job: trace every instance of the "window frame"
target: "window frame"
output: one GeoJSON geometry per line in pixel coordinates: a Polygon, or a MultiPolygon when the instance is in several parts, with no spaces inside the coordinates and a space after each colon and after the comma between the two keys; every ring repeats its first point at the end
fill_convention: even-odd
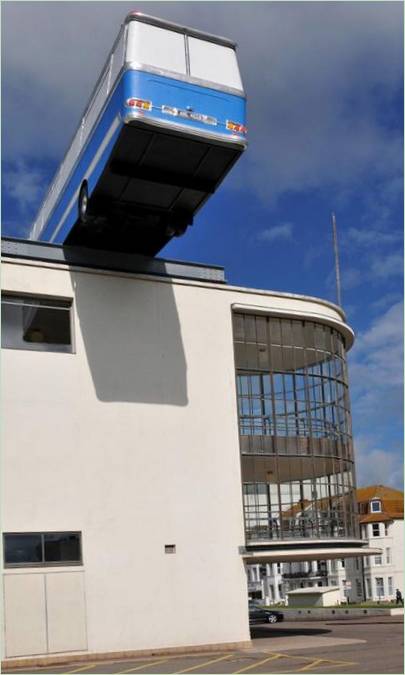
{"type": "Polygon", "coordinates": [[[51,531],[35,531],[30,532],[26,531],[22,532],[3,532],[3,563],[4,569],[16,569],[29,567],[30,568],[69,567],[75,566],[73,567],[83,566],[82,531],[68,531],[55,530],[51,531]],[[41,546],[42,562],[6,562],[6,537],[10,535],[27,536],[32,536],[36,535],[41,537],[41,546]],[[52,534],[78,535],[79,547],[79,560],[75,561],[70,560],[58,561],[45,561],[45,535],[54,535],[52,534]]]}
{"type": "MultiPolygon", "coordinates": [[[[65,345],[71,348],[64,350],[42,348],[38,349],[30,347],[2,346],[2,349],[12,350],[60,354],[76,354],[75,324],[74,317],[74,301],[73,297],[38,294],[18,292],[4,290],[1,291],[1,305],[3,309],[3,304],[13,304],[23,308],[25,301],[32,301],[32,306],[37,308],[52,309],[59,311],[64,310],[69,312],[70,345],[65,345]],[[65,307],[60,306],[56,303],[66,303],[65,307]],[[19,300],[23,300],[20,304],[19,300]]],[[[55,344],[53,343],[41,342],[40,344],[45,346],[55,344]]]]}
{"type": "Polygon", "coordinates": [[[375,583],[376,595],[378,599],[380,599],[384,597],[385,593],[385,588],[384,577],[375,577],[375,583]],[[380,584],[377,582],[381,581],[382,583],[380,584]],[[378,591],[382,591],[381,593],[378,591]]]}
{"type": "Polygon", "coordinates": [[[370,513],[382,513],[381,500],[378,499],[374,499],[370,501],[370,513]],[[374,508],[374,504],[378,506],[378,508],[374,508]]]}
{"type": "Polygon", "coordinates": [[[380,533],[380,524],[378,523],[372,523],[372,537],[377,537],[381,536],[380,533]],[[377,533],[376,531],[375,527],[376,529],[377,527],[377,533]]]}

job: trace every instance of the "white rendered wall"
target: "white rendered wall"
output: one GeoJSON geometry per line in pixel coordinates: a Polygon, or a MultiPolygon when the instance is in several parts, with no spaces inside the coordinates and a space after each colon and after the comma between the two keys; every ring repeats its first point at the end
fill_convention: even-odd
{"type": "MultiPolygon", "coordinates": [[[[246,576],[239,548],[244,545],[244,538],[231,311],[233,304],[313,315],[341,323],[341,317],[333,308],[310,299],[286,297],[194,282],[172,282],[134,275],[103,273],[28,262],[3,262],[3,291],[73,298],[75,354],[11,350],[3,351],[3,528],[5,532],[82,531],[83,567],[74,569],[82,573],[85,601],[86,638],[89,652],[117,651],[249,641],[246,576]],[[166,555],[164,544],[176,544],[176,555],[166,555]]],[[[30,612],[21,615],[21,630],[29,630],[30,612]]],[[[59,628],[54,626],[55,644],[64,643],[59,628]]],[[[68,624],[72,617],[64,614],[61,620],[68,624]]],[[[60,593],[66,596],[69,580],[60,593]]],[[[83,630],[76,644],[83,644],[83,630]]],[[[31,568],[17,574],[32,574],[31,568]]],[[[46,568],[46,575],[57,570],[46,568]]],[[[5,570],[6,577],[16,571],[5,570]]]]}
{"type": "Polygon", "coordinates": [[[382,565],[375,565],[375,556],[371,556],[366,560],[365,571],[365,578],[370,581],[371,589],[371,593],[367,593],[368,598],[374,600],[382,599],[377,596],[376,578],[383,578],[384,582],[384,594],[383,599],[387,600],[391,600],[395,599],[395,592],[398,588],[404,595],[404,522],[401,518],[386,522],[387,528],[387,534],[385,534],[385,523],[380,523],[380,537],[372,537],[372,531],[371,524],[368,524],[368,534],[370,546],[377,546],[382,549],[382,565]],[[391,576],[393,580],[393,592],[389,594],[388,579],[391,576]],[[388,547],[391,551],[391,562],[388,564],[386,553],[388,547]]]}

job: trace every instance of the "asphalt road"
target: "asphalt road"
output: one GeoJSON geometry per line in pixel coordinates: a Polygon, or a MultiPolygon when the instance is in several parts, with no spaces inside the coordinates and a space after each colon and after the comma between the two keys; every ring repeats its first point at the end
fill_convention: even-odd
{"type": "Polygon", "coordinates": [[[371,673],[376,674],[404,673],[403,648],[403,617],[367,617],[356,619],[315,622],[285,622],[274,625],[257,626],[252,628],[253,645],[251,649],[188,655],[141,657],[129,660],[80,663],[26,670],[8,670],[3,672],[30,673],[51,673],[116,674],[178,674],[185,673],[234,674],[280,674],[284,673],[343,674],[371,673]]]}

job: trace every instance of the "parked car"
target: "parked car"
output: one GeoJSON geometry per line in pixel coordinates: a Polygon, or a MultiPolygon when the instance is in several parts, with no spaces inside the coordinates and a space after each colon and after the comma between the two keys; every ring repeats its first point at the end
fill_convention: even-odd
{"type": "Polygon", "coordinates": [[[275,623],[281,621],[283,621],[284,617],[283,613],[280,611],[271,609],[267,609],[263,607],[257,603],[253,602],[249,602],[249,624],[258,623],[275,623]]]}

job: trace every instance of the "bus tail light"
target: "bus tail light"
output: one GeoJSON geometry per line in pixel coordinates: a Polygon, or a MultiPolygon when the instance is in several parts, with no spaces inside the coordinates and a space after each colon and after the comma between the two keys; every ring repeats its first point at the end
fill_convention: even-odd
{"type": "Polygon", "coordinates": [[[228,130],[240,133],[246,134],[247,132],[247,127],[239,123],[236,123],[232,121],[227,120],[226,123],[226,127],[228,130]]]}
{"type": "Polygon", "coordinates": [[[140,99],[136,98],[130,98],[126,100],[126,106],[145,110],[151,110],[152,108],[152,102],[150,101],[140,99]]]}

